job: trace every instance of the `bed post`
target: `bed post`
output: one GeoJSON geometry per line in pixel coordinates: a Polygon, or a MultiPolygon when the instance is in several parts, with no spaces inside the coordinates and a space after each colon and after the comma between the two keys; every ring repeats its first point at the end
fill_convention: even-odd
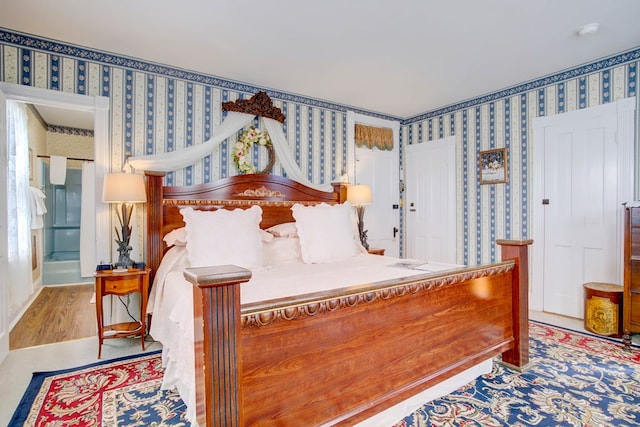
{"type": "Polygon", "coordinates": [[[160,264],[163,254],[162,227],[162,181],[165,175],[163,172],[145,172],[146,193],[147,197],[146,210],[146,221],[147,243],[146,251],[147,267],[151,269],[148,283],[153,284],[153,280],[156,272],[160,264]]]}
{"type": "Polygon", "coordinates": [[[197,421],[200,426],[215,427],[244,427],[241,380],[242,376],[242,354],[240,346],[241,315],[240,292],[240,284],[248,281],[252,275],[250,270],[230,265],[212,267],[188,268],[184,270],[184,277],[193,284],[195,368],[196,374],[196,403],[197,421]]]}
{"type": "Polygon", "coordinates": [[[332,182],[333,191],[336,195],[338,203],[342,203],[346,201],[347,197],[347,189],[349,184],[348,183],[338,182],[334,182],[333,184],[332,182]]]}
{"type": "Polygon", "coordinates": [[[528,246],[532,244],[533,240],[529,239],[521,240],[506,240],[500,239],[495,242],[501,246],[502,261],[515,259],[515,267],[513,271],[512,285],[513,287],[512,294],[513,324],[514,344],[513,348],[507,351],[502,354],[502,362],[518,370],[525,370],[529,362],[528,294],[529,290],[528,281],[528,246]]]}

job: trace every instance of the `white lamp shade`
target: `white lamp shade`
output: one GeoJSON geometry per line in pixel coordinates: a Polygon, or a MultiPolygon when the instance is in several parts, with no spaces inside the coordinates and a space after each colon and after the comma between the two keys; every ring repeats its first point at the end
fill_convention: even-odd
{"type": "Polygon", "coordinates": [[[121,202],[138,203],[142,203],[147,201],[144,180],[142,175],[131,173],[109,173],[105,177],[102,200],[107,203],[117,203],[121,202]]]}
{"type": "Polygon", "coordinates": [[[354,185],[348,187],[347,192],[347,201],[354,206],[360,206],[372,203],[372,194],[371,189],[369,185],[354,185]]]}

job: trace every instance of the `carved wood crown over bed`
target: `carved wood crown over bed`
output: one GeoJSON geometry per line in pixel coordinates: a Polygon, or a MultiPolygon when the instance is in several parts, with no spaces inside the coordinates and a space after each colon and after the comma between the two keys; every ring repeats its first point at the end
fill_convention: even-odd
{"type": "Polygon", "coordinates": [[[241,99],[234,101],[223,102],[222,107],[223,111],[232,111],[256,115],[263,117],[271,118],[284,124],[285,117],[281,110],[273,105],[272,101],[266,92],[260,91],[247,100],[241,99]]]}
{"type": "MultiPolygon", "coordinates": [[[[522,368],[528,363],[528,266],[527,247],[532,241],[501,241],[503,262],[437,274],[427,274],[274,300],[240,305],[240,284],[249,280],[251,271],[227,266],[186,270],[185,277],[194,284],[194,317],[198,423],[211,426],[280,425],[353,425],[489,358],[501,355],[503,362],[522,368]]],[[[162,235],[182,224],[178,205],[185,204],[205,208],[235,208],[258,204],[264,209],[262,228],[292,220],[290,206],[296,201],[307,204],[343,202],[346,190],[338,184],[332,194],[313,190],[284,178],[257,174],[226,178],[216,183],[192,187],[161,187],[162,175],[147,174],[148,190],[148,237],[147,250],[150,267],[157,266],[164,250],[162,235]]]]}

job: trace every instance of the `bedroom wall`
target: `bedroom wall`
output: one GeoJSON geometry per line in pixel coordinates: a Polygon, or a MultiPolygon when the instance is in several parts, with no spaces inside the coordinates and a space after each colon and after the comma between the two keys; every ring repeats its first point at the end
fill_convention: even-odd
{"type": "MultiPolygon", "coordinates": [[[[534,117],[610,102],[636,94],[640,48],[570,70],[406,119],[401,125],[401,144],[411,144],[424,142],[455,134],[458,142],[457,186],[458,190],[458,260],[471,265],[494,261],[498,255],[494,243],[497,238],[528,238],[531,232],[527,215],[530,210],[530,176],[526,173],[531,165],[531,122],[534,117]],[[477,153],[482,149],[508,147],[510,181],[506,184],[477,185],[477,153]]],[[[138,155],[169,151],[205,141],[222,119],[221,102],[248,97],[262,88],[180,69],[87,49],[0,28],[0,81],[81,94],[110,97],[111,170],[120,168],[127,154],[138,155]]],[[[355,112],[392,120],[396,118],[288,93],[266,90],[286,116],[285,132],[298,162],[314,183],[332,182],[346,167],[346,111],[351,108],[355,112]]],[[[167,175],[164,185],[188,185],[211,181],[236,174],[230,155],[230,143],[226,142],[210,156],[190,167],[167,175]]],[[[267,160],[266,152],[255,150],[253,162],[263,167],[267,160]]],[[[273,173],[284,175],[277,162],[273,173]]]]}
{"type": "Polygon", "coordinates": [[[457,228],[459,240],[457,247],[457,259],[469,265],[493,262],[501,256],[496,250],[495,239],[525,239],[531,237],[531,187],[532,123],[534,118],[591,107],[636,96],[639,81],[640,47],[632,50],[565,71],[432,111],[403,121],[401,128],[401,139],[404,145],[421,143],[455,135],[457,143],[457,228]],[[509,182],[501,184],[479,185],[478,152],[483,150],[507,147],[509,182]]]}
{"type": "MultiPolygon", "coordinates": [[[[93,96],[105,96],[110,97],[112,170],[119,169],[127,155],[133,156],[171,151],[205,141],[223,118],[222,102],[249,97],[261,88],[166,66],[81,48],[11,31],[0,29],[0,81],[93,96]]],[[[308,170],[308,178],[316,184],[327,183],[340,176],[346,168],[346,106],[338,105],[286,93],[268,90],[275,105],[281,108],[287,118],[283,127],[296,158],[303,170],[308,170]]],[[[237,174],[231,158],[231,144],[226,142],[208,157],[190,167],[167,175],[164,185],[191,185],[210,181],[237,174]]],[[[261,168],[267,164],[267,152],[256,148],[253,162],[261,168]]],[[[284,175],[280,165],[276,163],[273,173],[284,175]]]]}

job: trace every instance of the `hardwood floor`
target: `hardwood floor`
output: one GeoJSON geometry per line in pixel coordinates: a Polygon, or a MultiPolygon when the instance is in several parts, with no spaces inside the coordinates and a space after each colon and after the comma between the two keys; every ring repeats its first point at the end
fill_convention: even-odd
{"type": "Polygon", "coordinates": [[[94,284],[84,285],[52,286],[45,286],[32,304],[10,332],[10,350],[60,342],[95,336],[97,331],[95,305],[90,303],[94,290],[94,284]]]}

